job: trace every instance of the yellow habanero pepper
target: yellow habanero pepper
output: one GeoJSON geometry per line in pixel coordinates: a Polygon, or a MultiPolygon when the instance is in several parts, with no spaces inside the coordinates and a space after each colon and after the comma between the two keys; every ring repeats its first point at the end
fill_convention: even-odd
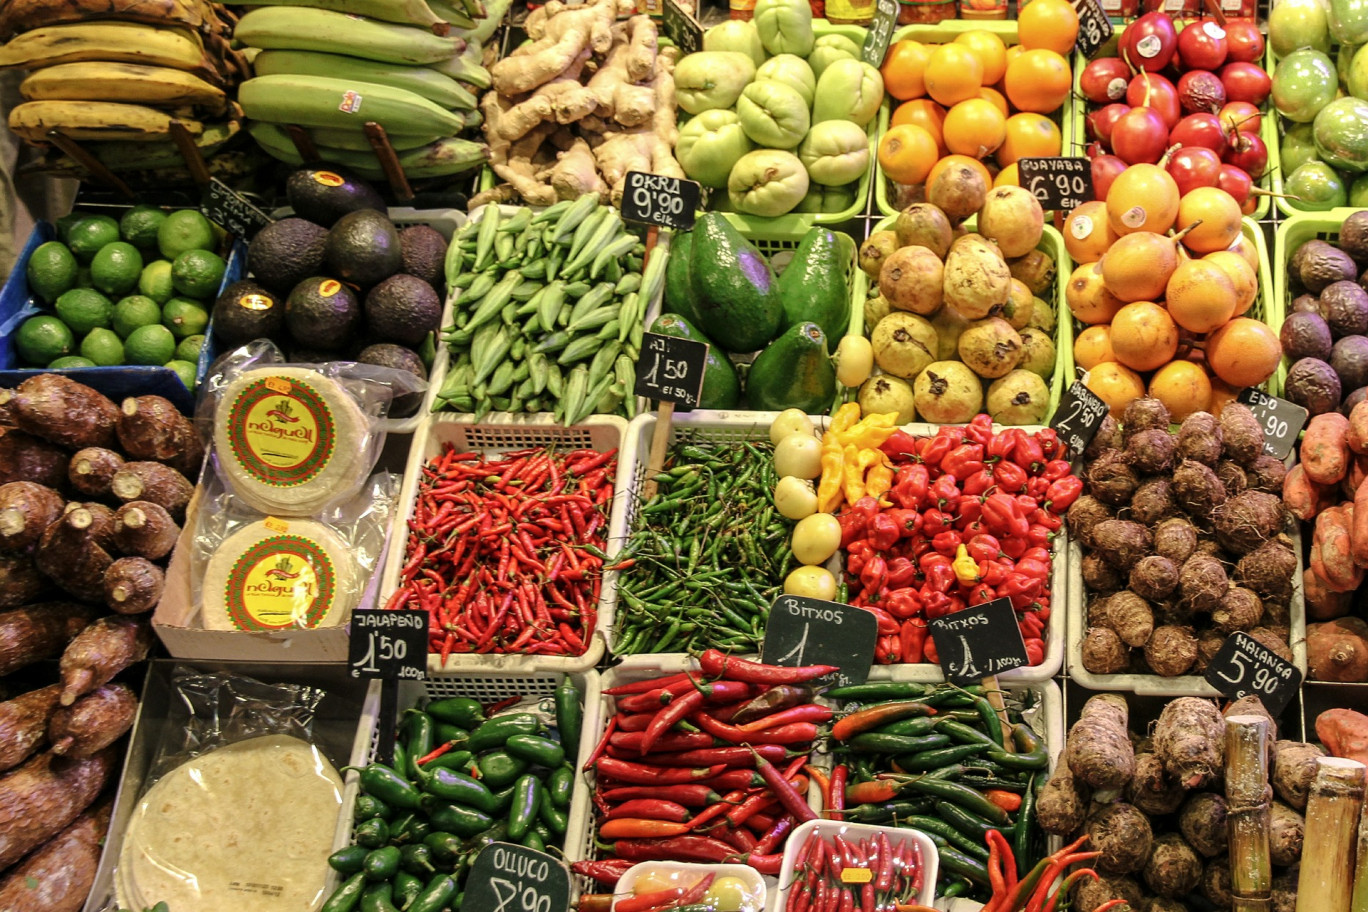
{"type": "Polygon", "coordinates": [[[844,445],[853,444],[861,448],[877,448],[896,431],[896,413],[881,413],[866,416],[859,422],[838,434],[837,439],[844,445]]]}
{"type": "Polygon", "coordinates": [[[971,586],[980,580],[977,564],[969,554],[965,545],[961,544],[957,550],[956,557],[951,564],[958,580],[962,585],[971,586]]]}
{"type": "Polygon", "coordinates": [[[883,495],[892,487],[894,472],[886,457],[880,452],[880,462],[869,469],[865,476],[865,494],[880,500],[881,506],[892,506],[891,502],[884,500],[883,495]]]}
{"type": "Polygon", "coordinates": [[[829,424],[824,440],[829,439],[835,440],[840,435],[856,424],[860,418],[861,411],[857,402],[851,402],[843,405],[839,408],[829,424]]]}
{"type": "Polygon", "coordinates": [[[840,507],[843,495],[842,489],[844,460],[843,452],[839,446],[823,443],[821,459],[821,473],[818,486],[818,508],[820,512],[833,513],[840,507]]]}
{"type": "Polygon", "coordinates": [[[842,452],[844,462],[843,471],[843,489],[846,502],[852,505],[858,502],[865,492],[864,477],[866,465],[861,463],[861,450],[853,444],[847,444],[842,452]]]}

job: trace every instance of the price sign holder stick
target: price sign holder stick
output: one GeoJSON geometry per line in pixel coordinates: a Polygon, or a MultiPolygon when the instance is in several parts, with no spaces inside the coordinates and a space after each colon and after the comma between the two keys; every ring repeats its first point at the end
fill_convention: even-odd
{"type": "Polygon", "coordinates": [[[1208,13],[1213,16],[1219,26],[1225,27],[1227,19],[1218,0],[1204,0],[1204,5],[1208,13]]]}
{"type": "Polygon", "coordinates": [[[111,171],[97,158],[78,143],[56,128],[46,133],[46,139],[87,170],[95,180],[130,200],[136,199],[136,195],[126,183],[111,171]]]}
{"type": "Polygon", "coordinates": [[[364,124],[364,131],[368,141],[392,189],[399,201],[408,202],[414,198],[414,193],[385,130],[379,123],[369,121],[364,124]]]}
{"type": "Polygon", "coordinates": [[[297,125],[291,124],[285,127],[296,149],[307,166],[321,161],[321,156],[309,133],[303,128],[297,125]]]}
{"type": "Polygon", "coordinates": [[[987,700],[999,718],[1001,723],[1003,743],[1004,749],[1011,753],[1014,749],[1012,743],[1011,726],[1001,686],[996,675],[991,675],[982,679],[981,683],[984,689],[987,700]]]}
{"type": "MultiPolygon", "coordinates": [[[[378,761],[387,766],[393,765],[398,712],[397,707],[399,682],[396,677],[388,676],[381,679],[381,699],[378,723],[378,761]]],[[[407,771],[399,770],[400,775],[407,776],[407,771]]],[[[415,761],[420,758],[411,758],[415,761]]]]}
{"type": "Polygon", "coordinates": [[[192,179],[198,188],[202,190],[209,184],[211,177],[202,153],[187,128],[180,121],[173,120],[170,125],[170,133],[179,153],[185,162],[192,179]]]}
{"type": "Polygon", "coordinates": [[[652,438],[647,470],[647,475],[642,494],[643,501],[654,497],[659,487],[654,477],[662,470],[672,430],[672,422],[675,403],[669,401],[659,401],[657,418],[652,438]]]}

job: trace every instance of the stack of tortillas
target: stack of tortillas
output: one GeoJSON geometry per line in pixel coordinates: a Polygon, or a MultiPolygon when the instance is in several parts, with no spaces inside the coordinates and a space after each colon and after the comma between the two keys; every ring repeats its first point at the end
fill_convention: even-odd
{"type": "Polygon", "coordinates": [[[260,513],[288,516],[315,515],[329,504],[353,494],[364,481],[370,467],[366,459],[369,420],[343,385],[313,370],[290,367],[269,367],[244,372],[228,384],[218,406],[214,435],[217,461],[236,495],[260,513]]]}
{"type": "Polygon", "coordinates": [[[171,909],[204,912],[313,912],[323,903],[328,873],[326,860],[332,849],[344,789],[338,773],[321,753],[302,739],[272,734],[225,746],[190,760],[159,779],[138,804],[125,831],[117,875],[121,904],[142,910],[164,900],[171,909]]]}
{"type": "Polygon", "coordinates": [[[205,568],[202,587],[203,625],[206,629],[260,631],[336,626],[346,622],[358,598],[359,582],[348,544],[328,526],[310,520],[269,518],[249,525],[227,538],[214,552],[205,568]]]}

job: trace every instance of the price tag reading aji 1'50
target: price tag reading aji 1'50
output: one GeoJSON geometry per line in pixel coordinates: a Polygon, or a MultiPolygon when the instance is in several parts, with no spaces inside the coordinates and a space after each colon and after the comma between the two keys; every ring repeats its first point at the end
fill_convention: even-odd
{"type": "Polygon", "coordinates": [[[1257,696],[1272,716],[1277,717],[1300,688],[1302,674],[1292,663],[1285,661],[1245,632],[1237,632],[1229,637],[1212,660],[1205,673],[1205,680],[1228,698],[1235,700],[1250,695],[1257,696]]]}
{"type": "Polygon", "coordinates": [[[931,620],[928,624],[943,672],[950,682],[959,684],[976,683],[987,677],[1029,664],[1029,659],[1010,599],[1001,598],[931,620]]]}
{"type": "Polygon", "coordinates": [[[625,220],[648,223],[679,230],[688,230],[693,227],[701,196],[701,188],[697,182],[633,171],[627,173],[621,205],[622,216],[625,220]]]}
{"type": "Polygon", "coordinates": [[[496,842],[481,851],[474,861],[467,879],[462,907],[483,912],[564,912],[569,909],[570,893],[569,872],[563,863],[546,853],[506,842],[496,842]]]}
{"type": "Polygon", "coordinates": [[[691,409],[699,405],[709,349],[709,344],[648,332],[643,334],[642,349],[637,368],[635,395],[659,401],[668,401],[691,409]]]}
{"type": "Polygon", "coordinates": [[[877,621],[873,614],[861,608],[840,603],[799,596],[780,596],[772,605],[766,627],[762,659],[769,664],[791,667],[830,665],[842,670],[819,680],[832,682],[834,686],[865,683],[872,663],[877,634],[877,621]]]}
{"type": "Polygon", "coordinates": [[[371,610],[355,610],[351,616],[348,661],[353,678],[385,678],[422,680],[426,673],[429,615],[425,610],[371,610]]]}

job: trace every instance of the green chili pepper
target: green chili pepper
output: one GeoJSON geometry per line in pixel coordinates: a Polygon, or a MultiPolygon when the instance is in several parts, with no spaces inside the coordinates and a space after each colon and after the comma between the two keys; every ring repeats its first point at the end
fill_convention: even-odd
{"type": "Polygon", "coordinates": [[[534,829],[529,831],[522,839],[521,844],[525,847],[539,851],[546,851],[546,843],[544,837],[534,829]]]}
{"type": "Polygon", "coordinates": [[[421,766],[425,776],[430,775],[435,769],[447,769],[462,772],[468,770],[475,757],[470,751],[457,749],[441,755],[421,766]]]}
{"type": "Polygon", "coordinates": [[[368,880],[374,882],[390,880],[398,869],[401,856],[399,848],[394,846],[385,846],[371,851],[364,860],[362,870],[368,880]]]}
{"type": "Polygon", "coordinates": [[[391,808],[378,798],[365,794],[358,794],[353,809],[353,819],[357,821],[365,820],[375,817],[381,817],[389,820],[393,813],[391,808]]]}
{"type": "Polygon", "coordinates": [[[462,839],[453,833],[442,831],[436,831],[429,834],[423,841],[423,845],[430,849],[432,857],[443,864],[451,864],[461,858],[465,851],[462,839]]]}
{"type": "MultiPolygon", "coordinates": [[[[360,785],[364,793],[378,798],[392,807],[412,810],[419,806],[421,794],[417,788],[393,769],[378,763],[372,763],[366,767],[359,769],[360,785]]],[[[346,767],[343,771],[358,769],[354,767],[346,767]]]]}
{"type": "Polygon", "coordinates": [[[485,721],[485,714],[482,704],[476,700],[464,697],[451,697],[430,702],[423,709],[436,720],[458,726],[464,729],[470,729],[485,721]]]}
{"type": "Polygon", "coordinates": [[[418,895],[422,892],[424,885],[423,880],[405,871],[400,870],[395,875],[393,881],[393,898],[401,910],[409,910],[418,895]]]}
{"type": "Polygon", "coordinates": [[[1045,745],[1025,723],[1019,723],[1012,728],[1013,743],[1019,752],[1013,753],[998,749],[990,750],[987,755],[990,760],[1009,769],[1024,770],[1042,770],[1048,765],[1049,757],[1045,745]]]}
{"type": "Polygon", "coordinates": [[[554,696],[555,713],[561,743],[569,753],[575,753],[578,749],[583,716],[583,701],[582,696],[570,676],[566,675],[556,690],[554,696]]]}
{"type": "Polygon", "coordinates": [[[450,723],[438,721],[434,723],[434,734],[435,740],[438,744],[455,743],[459,744],[464,742],[469,735],[469,730],[450,723]]]}
{"type": "Polygon", "coordinates": [[[481,780],[491,789],[500,789],[515,782],[517,778],[527,771],[529,764],[525,760],[512,756],[504,749],[489,751],[481,755],[477,762],[481,775],[481,780]]]}
{"type": "Polygon", "coordinates": [[[511,807],[515,795],[516,783],[516,779],[513,783],[500,790],[493,793],[494,799],[494,809],[491,814],[496,815],[505,814],[511,807]]]}
{"type": "Polygon", "coordinates": [[[360,824],[354,830],[354,839],[357,844],[370,849],[378,848],[386,844],[390,837],[390,831],[388,823],[381,818],[373,818],[360,824]]]}
{"type": "Polygon", "coordinates": [[[824,696],[834,699],[849,700],[858,700],[862,702],[870,702],[899,699],[918,698],[928,695],[933,690],[933,686],[907,682],[885,681],[843,686],[829,689],[823,692],[824,696]]]}
{"type": "Polygon", "coordinates": [[[542,784],[536,776],[528,774],[519,778],[514,787],[514,797],[508,819],[508,834],[511,839],[520,840],[525,836],[537,815],[543,796],[542,784]]]}
{"type": "Polygon", "coordinates": [[[421,893],[419,893],[409,908],[407,912],[439,912],[446,908],[456,894],[457,884],[455,879],[447,875],[439,875],[431,879],[421,893]]]}
{"type": "Polygon", "coordinates": [[[493,818],[477,810],[460,805],[444,803],[436,803],[429,807],[429,820],[432,825],[442,831],[465,837],[472,837],[489,828],[493,822],[493,818]]]}
{"type": "Polygon", "coordinates": [[[411,708],[405,713],[404,724],[407,733],[405,749],[408,766],[407,772],[411,778],[417,778],[421,773],[416,761],[432,752],[435,743],[434,722],[430,714],[411,708]]]}
{"type": "Polygon", "coordinates": [[[1006,825],[1009,819],[1006,812],[975,790],[955,782],[923,776],[907,780],[903,784],[903,788],[944,799],[976,813],[994,824],[1006,825]]]}
{"type": "MultiPolygon", "coordinates": [[[[876,733],[910,736],[929,736],[933,733],[935,725],[939,717],[935,716],[922,716],[894,721],[874,729],[876,733]]],[[[947,738],[945,743],[949,743],[949,736],[941,736],[947,738]]]]}
{"type": "Polygon", "coordinates": [[[365,891],[367,882],[364,874],[357,872],[341,883],[321,908],[319,912],[353,912],[357,907],[365,891]]]}
{"type": "Polygon", "coordinates": [[[331,854],[327,859],[329,866],[341,874],[348,875],[356,873],[362,869],[362,863],[369,852],[365,846],[353,845],[338,850],[331,854]]]}
{"type": "Polygon", "coordinates": [[[447,769],[437,768],[428,778],[423,787],[425,792],[443,800],[468,806],[487,813],[496,813],[496,801],[489,787],[484,783],[469,776],[447,769]]]}
{"type": "Polygon", "coordinates": [[[392,902],[392,884],[388,882],[374,883],[367,887],[361,898],[360,912],[398,912],[392,902]]]}
{"type": "Polygon", "coordinates": [[[548,778],[546,784],[547,791],[556,807],[568,808],[573,790],[575,776],[573,767],[567,764],[559,766],[548,778]]]}
{"type": "Polygon", "coordinates": [[[949,738],[944,735],[911,736],[887,734],[876,732],[863,732],[850,738],[847,744],[852,750],[876,753],[915,753],[942,747],[949,743],[949,738]]]}
{"type": "Polygon", "coordinates": [[[528,713],[515,713],[496,717],[481,724],[472,731],[464,747],[477,754],[490,749],[502,747],[510,736],[517,734],[536,734],[540,729],[540,723],[535,715],[528,713]]]}
{"type": "Polygon", "coordinates": [[[428,845],[421,843],[405,846],[401,849],[401,867],[406,871],[412,874],[419,875],[431,874],[434,870],[432,863],[432,850],[428,845]]]}
{"type": "Polygon", "coordinates": [[[961,874],[978,883],[987,885],[989,881],[986,864],[948,847],[938,847],[938,853],[940,864],[942,868],[953,873],[961,874]]]}
{"type": "Polygon", "coordinates": [[[960,807],[947,801],[938,801],[935,808],[937,816],[970,838],[980,842],[986,841],[986,832],[991,829],[999,829],[1006,837],[1011,837],[1016,833],[1013,827],[994,826],[960,807]]]}
{"type": "Polygon", "coordinates": [[[906,772],[922,772],[940,768],[948,764],[958,763],[988,750],[986,745],[955,745],[899,756],[896,761],[899,768],[906,772]]]}
{"type": "Polygon", "coordinates": [[[568,814],[563,810],[555,806],[549,795],[544,793],[538,805],[538,815],[540,820],[547,825],[556,837],[563,837],[568,827],[568,814]]]}
{"type": "Polygon", "coordinates": [[[1022,797],[1022,803],[1017,815],[1016,832],[1013,841],[1013,850],[1017,865],[1018,877],[1024,877],[1029,869],[1029,861],[1031,837],[1035,824],[1037,791],[1036,787],[1041,778],[1041,774],[1032,774],[1022,797]]]}
{"type": "Polygon", "coordinates": [[[516,734],[509,737],[504,744],[504,750],[511,756],[543,767],[555,769],[565,761],[565,753],[560,744],[551,739],[535,735],[516,734]]]}

